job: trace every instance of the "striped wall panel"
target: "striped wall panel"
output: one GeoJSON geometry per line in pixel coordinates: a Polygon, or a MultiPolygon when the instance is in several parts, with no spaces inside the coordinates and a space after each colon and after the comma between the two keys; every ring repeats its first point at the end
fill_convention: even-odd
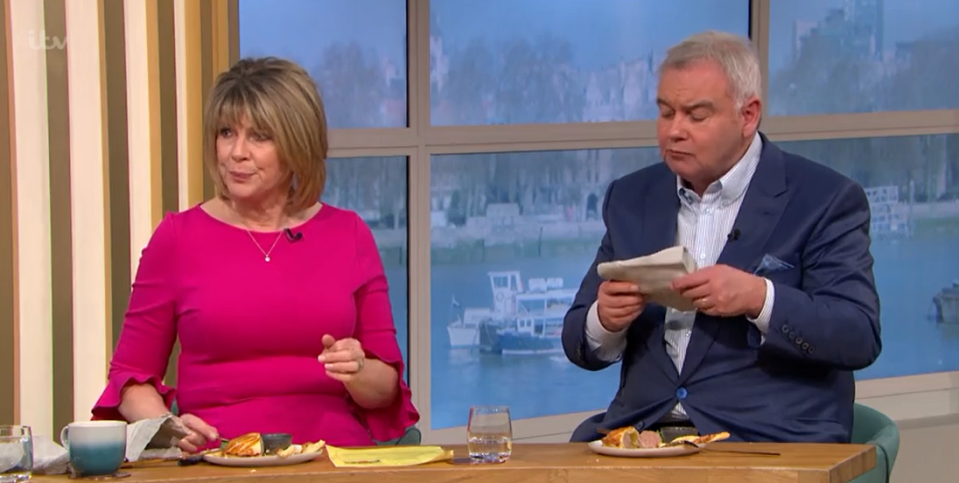
{"type": "MultiPolygon", "coordinates": [[[[130,247],[144,247],[164,214],[164,209],[174,210],[176,206],[165,206],[164,201],[163,131],[161,105],[162,96],[160,21],[165,18],[168,27],[172,27],[172,16],[160,14],[161,2],[156,1],[126,0],[124,4],[124,30],[126,82],[130,88],[126,90],[127,149],[130,159],[139,162],[130,162],[128,168],[129,209],[130,217],[130,247]]],[[[130,249],[130,277],[134,277],[139,260],[139,251],[130,249]]],[[[175,160],[175,142],[172,153],[168,157],[175,160]]],[[[167,163],[173,165],[173,179],[176,175],[175,164],[167,163]]],[[[176,183],[171,183],[175,195],[176,183]]],[[[166,136],[175,140],[175,134],[166,136]]],[[[175,91],[166,94],[175,96],[175,91]]],[[[175,122],[166,122],[175,127],[175,122]]]]}
{"type": "Polygon", "coordinates": [[[18,421],[33,425],[38,433],[51,433],[53,425],[53,362],[51,237],[50,152],[47,95],[47,69],[46,56],[51,51],[45,48],[44,2],[18,2],[5,2],[9,25],[8,94],[12,92],[10,105],[13,143],[12,169],[15,174],[13,223],[16,269],[14,275],[16,318],[12,321],[18,334],[17,345],[17,359],[12,367],[2,367],[3,372],[11,373],[19,383],[13,395],[19,408],[18,421]],[[22,390],[29,385],[30,391],[22,390]]]}
{"type": "Polygon", "coordinates": [[[131,284],[131,244],[130,177],[128,121],[125,28],[125,8],[123,0],[106,0],[104,4],[103,21],[104,65],[108,66],[103,83],[107,93],[105,107],[107,136],[106,140],[107,148],[106,152],[109,198],[107,219],[110,225],[108,232],[111,265],[108,273],[110,284],[110,316],[108,320],[110,336],[107,341],[109,349],[115,345],[121,328],[131,284]]]}
{"type": "MultiPolygon", "coordinates": [[[[73,352],[73,418],[86,414],[99,395],[104,379],[110,350],[111,290],[109,274],[111,269],[109,168],[108,161],[108,136],[104,33],[104,0],[91,0],[84,2],[62,0],[65,5],[65,16],[70,34],[67,61],[68,72],[69,170],[70,225],[73,233],[83,236],[71,236],[73,352]]],[[[55,408],[63,399],[55,393],[55,408]]],[[[63,193],[54,190],[53,197],[60,197],[63,193]]],[[[55,326],[55,337],[60,329],[55,326]]]]}
{"type": "Polygon", "coordinates": [[[16,223],[15,212],[16,186],[14,137],[11,106],[13,98],[12,83],[10,78],[11,56],[10,4],[5,2],[0,7],[0,87],[5,94],[0,96],[0,421],[14,421],[19,419],[18,378],[18,353],[19,333],[17,309],[17,291],[16,286],[18,266],[16,256],[16,223]]]}
{"type": "MultiPolygon", "coordinates": [[[[74,327],[73,284],[74,276],[73,253],[71,172],[70,116],[67,47],[72,49],[71,40],[66,37],[66,0],[44,0],[43,5],[43,26],[46,64],[48,168],[50,242],[51,290],[53,395],[53,421],[56,428],[71,422],[74,413],[73,376],[74,346],[73,339],[74,327]]],[[[30,322],[23,319],[21,327],[30,322]]],[[[33,398],[32,394],[25,392],[26,397],[33,398]]],[[[79,33],[73,40],[80,39],[79,33]]]]}
{"type": "Polygon", "coordinates": [[[178,138],[179,198],[179,209],[184,210],[203,200],[204,191],[203,186],[204,169],[201,163],[191,162],[202,157],[202,98],[203,68],[201,14],[204,2],[174,0],[176,54],[177,116],[178,138]]]}
{"type": "MultiPolygon", "coordinates": [[[[158,55],[158,67],[156,74],[159,85],[159,103],[160,143],[162,207],[163,212],[177,211],[179,206],[179,179],[177,158],[179,143],[177,133],[177,73],[175,15],[174,0],[148,0],[147,4],[156,4],[156,39],[158,55]]],[[[133,93],[141,93],[144,91],[133,88],[133,93]]],[[[136,32],[135,26],[126,30],[136,32]]],[[[137,1],[127,2],[130,7],[137,1]]]]}
{"type": "Polygon", "coordinates": [[[203,78],[212,79],[221,67],[199,64],[196,59],[215,59],[213,50],[222,34],[209,37],[205,45],[182,43],[182,37],[199,38],[205,10],[208,23],[223,0],[149,0],[42,0],[4,2],[0,15],[0,82],[6,95],[0,98],[0,422],[32,425],[36,434],[55,436],[66,423],[90,418],[90,409],[104,387],[110,358],[119,335],[140,253],[165,213],[201,201],[205,193],[203,167],[198,147],[203,78]],[[185,73],[192,81],[178,85],[185,73]],[[189,106],[186,117],[177,105],[189,106]]]}

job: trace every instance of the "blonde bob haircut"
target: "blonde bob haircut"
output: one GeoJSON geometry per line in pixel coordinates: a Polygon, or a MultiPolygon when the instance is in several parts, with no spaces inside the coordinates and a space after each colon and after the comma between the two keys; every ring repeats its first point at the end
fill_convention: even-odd
{"type": "Polygon", "coordinates": [[[291,191],[285,211],[289,214],[299,213],[319,201],[323,193],[326,177],[326,161],[329,144],[324,106],[316,84],[306,71],[294,62],[274,57],[241,59],[228,70],[218,76],[205,106],[203,147],[205,164],[215,185],[218,197],[228,200],[228,192],[219,173],[216,146],[218,134],[224,128],[239,126],[245,120],[250,128],[273,140],[279,159],[287,173],[286,184],[291,191]]]}

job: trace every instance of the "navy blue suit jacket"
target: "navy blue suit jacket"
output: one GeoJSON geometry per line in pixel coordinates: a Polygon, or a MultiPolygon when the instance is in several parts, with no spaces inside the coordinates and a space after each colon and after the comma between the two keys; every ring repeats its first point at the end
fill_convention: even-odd
{"type": "MultiPolygon", "coordinates": [[[[606,413],[587,421],[573,434],[573,441],[589,441],[601,437],[597,430],[633,425],[640,429],[659,422],[680,400],[693,425],[703,434],[728,430],[733,441],[826,442],[849,442],[855,395],[854,371],[871,365],[881,352],[879,302],[872,271],[873,259],[869,250],[870,209],[862,186],[836,172],[802,157],[783,152],[763,137],[764,145],[758,167],[749,186],[734,225],[741,233],[737,240],[727,242],[717,262],[753,273],[767,253],[795,267],[766,274],[775,286],[775,301],[765,342],[758,328],[743,317],[723,318],[697,314],[682,371],[678,374],[664,347],[664,308],[650,303],[627,330],[619,388],[606,413]]],[[[588,344],[585,331],[587,312],[595,300],[601,280],[595,271],[598,263],[647,255],[676,244],[679,203],[676,190],[676,176],[662,163],[629,174],[609,184],[602,210],[607,231],[563,325],[563,347],[570,361],[588,370],[600,370],[612,364],[598,358],[588,344]]]]}

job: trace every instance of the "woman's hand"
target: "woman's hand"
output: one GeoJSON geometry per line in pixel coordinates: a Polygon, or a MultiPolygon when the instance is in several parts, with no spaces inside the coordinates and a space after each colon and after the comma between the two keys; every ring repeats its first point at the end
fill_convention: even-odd
{"type": "Polygon", "coordinates": [[[330,335],[325,335],[322,340],[324,350],[317,358],[324,366],[329,377],[343,383],[355,403],[364,408],[371,409],[386,407],[395,400],[399,391],[399,374],[395,368],[375,358],[366,358],[364,350],[358,340],[351,338],[336,340],[330,335]]]}
{"type": "Polygon", "coordinates": [[[352,338],[337,340],[330,335],[325,335],[322,340],[324,351],[319,355],[318,360],[323,363],[328,376],[343,383],[352,382],[363,369],[366,362],[365,353],[359,341],[352,338]]]}
{"type": "Polygon", "coordinates": [[[208,445],[212,442],[218,442],[220,438],[217,430],[201,419],[191,414],[186,414],[178,417],[184,428],[189,434],[180,440],[178,444],[181,450],[190,453],[195,453],[208,445]]]}

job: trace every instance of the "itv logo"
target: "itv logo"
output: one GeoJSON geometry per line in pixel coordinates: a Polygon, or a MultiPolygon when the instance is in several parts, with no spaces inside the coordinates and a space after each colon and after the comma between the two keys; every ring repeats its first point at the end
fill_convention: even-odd
{"type": "Polygon", "coordinates": [[[47,35],[45,30],[36,31],[31,29],[28,33],[28,44],[31,49],[40,50],[64,50],[67,46],[67,38],[65,37],[61,38],[56,36],[51,36],[47,35]]]}

